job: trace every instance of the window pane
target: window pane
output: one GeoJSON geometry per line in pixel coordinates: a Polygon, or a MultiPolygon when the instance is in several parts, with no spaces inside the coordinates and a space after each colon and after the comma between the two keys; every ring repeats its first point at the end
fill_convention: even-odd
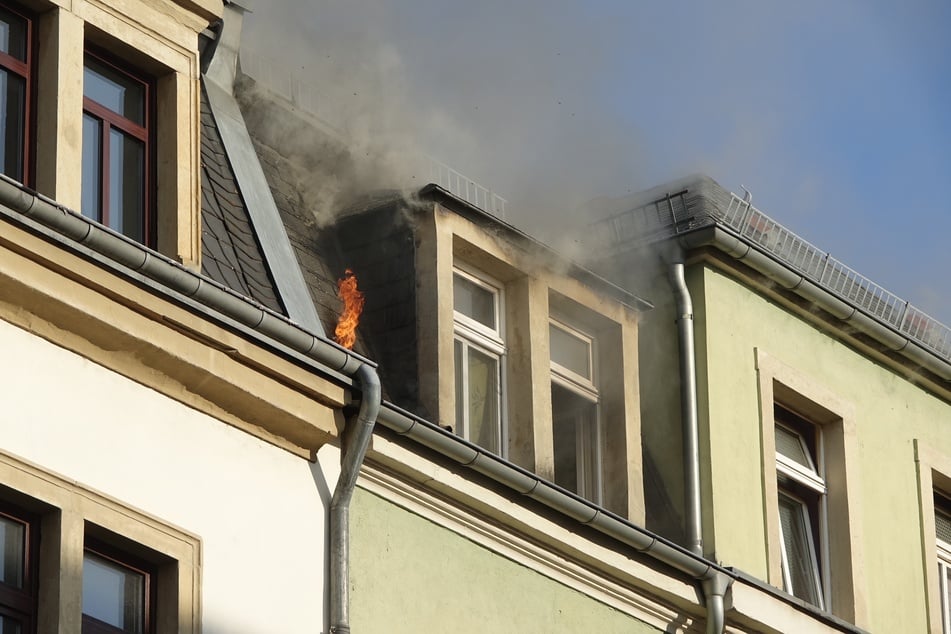
{"type": "Polygon", "coordinates": [[[124,74],[93,59],[87,58],[84,71],[84,96],[89,98],[103,106],[139,125],[145,125],[145,100],[146,95],[143,83],[124,74]]]}
{"type": "Polygon", "coordinates": [[[89,115],[84,113],[83,118],[83,146],[82,169],[82,214],[87,217],[102,222],[101,193],[102,174],[101,169],[101,150],[102,122],[89,115]]]}
{"type": "Polygon", "coordinates": [[[85,552],[83,564],[83,614],[104,622],[130,634],[139,634],[144,631],[145,611],[145,575],[89,552],[85,552]]]}
{"type": "Polygon", "coordinates": [[[784,550],[788,567],[788,574],[792,588],[787,588],[792,594],[816,606],[821,606],[817,572],[818,568],[815,549],[812,543],[811,533],[812,531],[806,507],[800,502],[779,493],[779,503],[780,525],[784,550]]]}
{"type": "Polygon", "coordinates": [[[587,379],[592,379],[591,370],[590,346],[589,342],[574,335],[550,323],[549,327],[551,360],[561,366],[587,379]]]}
{"type": "Polygon", "coordinates": [[[0,51],[4,52],[21,61],[26,61],[26,45],[27,23],[25,19],[10,12],[0,7],[0,51]]]}
{"type": "Polygon", "coordinates": [[[949,516],[939,509],[936,509],[935,517],[936,537],[946,543],[951,544],[951,516],[949,516]]]}
{"type": "Polygon", "coordinates": [[[144,144],[114,128],[110,128],[109,202],[110,206],[109,223],[112,228],[137,241],[144,241],[144,176],[145,172],[144,157],[144,144]]]}
{"type": "Polygon", "coordinates": [[[596,404],[566,388],[553,384],[551,388],[552,393],[554,468],[555,483],[568,490],[597,501],[598,465],[597,453],[596,404]]]}
{"type": "Polygon", "coordinates": [[[473,442],[493,452],[498,452],[499,404],[499,360],[476,349],[468,347],[468,439],[473,442]]]}
{"type": "Polygon", "coordinates": [[[25,80],[21,77],[0,68],[0,133],[0,172],[17,180],[23,180],[23,157],[25,118],[25,80]]]}
{"type": "Polygon", "coordinates": [[[791,459],[810,470],[816,471],[811,458],[804,449],[800,435],[777,425],[775,438],[776,446],[776,451],[780,454],[791,459]]]}
{"type": "Polygon", "coordinates": [[[24,578],[25,525],[12,519],[2,517],[0,521],[0,542],[2,542],[2,549],[0,549],[0,582],[18,588],[23,588],[24,578]]]}
{"type": "Polygon", "coordinates": [[[495,302],[495,293],[488,290],[459,275],[454,275],[454,309],[463,314],[494,330],[497,330],[495,302]]]}
{"type": "Polygon", "coordinates": [[[21,634],[22,630],[21,622],[10,617],[6,616],[0,616],[0,634],[21,634]]]}

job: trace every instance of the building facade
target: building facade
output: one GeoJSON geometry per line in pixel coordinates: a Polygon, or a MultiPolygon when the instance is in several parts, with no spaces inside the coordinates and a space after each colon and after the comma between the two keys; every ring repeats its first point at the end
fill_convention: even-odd
{"type": "Polygon", "coordinates": [[[678,305],[671,294],[670,269],[678,264],[684,268],[696,339],[696,378],[700,449],[703,552],[710,557],[795,596],[803,604],[869,631],[947,631],[947,584],[939,578],[940,546],[934,523],[944,522],[945,474],[951,369],[951,330],[857,273],[706,177],[691,177],[620,202],[595,227],[600,239],[615,246],[601,264],[613,279],[641,282],[657,307],[641,321],[641,362],[659,370],[652,375],[641,372],[641,392],[652,395],[651,413],[643,412],[646,449],[654,454],[668,487],[678,493],[685,488],[683,472],[669,465],[678,452],[680,390],[655,379],[679,374],[676,362],[678,305]]]}
{"type": "Polygon", "coordinates": [[[947,435],[948,329],[912,310],[861,282],[852,291],[789,265],[783,228],[707,180],[672,185],[623,202],[590,233],[602,257],[581,266],[496,217],[498,197],[468,198],[437,184],[415,190],[350,192],[331,209],[315,208],[307,182],[352,167],[344,138],[239,71],[242,6],[218,0],[28,0],[0,3],[0,68],[6,87],[0,206],[0,381],[0,631],[20,633],[517,632],[795,632],[944,631],[951,550],[951,449],[947,435]],[[355,271],[366,302],[352,350],[332,340],[341,306],[336,281],[355,271]]]}

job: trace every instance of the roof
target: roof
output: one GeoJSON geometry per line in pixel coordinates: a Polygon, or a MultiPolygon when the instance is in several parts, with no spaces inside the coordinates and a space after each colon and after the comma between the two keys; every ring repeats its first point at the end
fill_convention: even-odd
{"type": "Polygon", "coordinates": [[[201,109],[201,156],[202,220],[202,273],[234,291],[274,311],[286,314],[278,296],[265,259],[250,221],[245,202],[239,190],[217,126],[209,107],[206,91],[202,85],[200,105],[201,109]]]}
{"type": "Polygon", "coordinates": [[[745,263],[806,301],[819,306],[848,327],[877,342],[890,355],[896,354],[911,362],[911,367],[922,366],[947,382],[951,381],[951,329],[802,238],[741,198],[706,176],[692,176],[628,197],[611,201],[598,201],[596,205],[605,216],[591,225],[588,235],[589,244],[601,254],[605,249],[614,254],[638,250],[647,244],[674,239],[683,247],[689,249],[712,246],[745,263]]]}

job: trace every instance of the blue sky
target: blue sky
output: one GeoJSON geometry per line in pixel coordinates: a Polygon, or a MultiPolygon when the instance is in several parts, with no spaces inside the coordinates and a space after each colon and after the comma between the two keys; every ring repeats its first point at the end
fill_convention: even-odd
{"type": "Polygon", "coordinates": [[[482,1],[272,0],[247,18],[245,38],[250,47],[280,59],[327,96],[328,109],[360,114],[362,130],[396,129],[400,136],[509,199],[511,221],[533,233],[583,221],[576,210],[595,195],[620,196],[699,170],[737,193],[743,184],[752,191],[754,205],[861,273],[947,323],[951,323],[951,248],[951,196],[946,193],[951,176],[951,3],[943,0],[796,2],[564,0],[482,1]]]}

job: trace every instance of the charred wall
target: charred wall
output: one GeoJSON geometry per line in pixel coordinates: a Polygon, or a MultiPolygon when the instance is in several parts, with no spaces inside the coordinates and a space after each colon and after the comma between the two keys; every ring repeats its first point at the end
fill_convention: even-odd
{"type": "Polygon", "coordinates": [[[427,416],[419,404],[416,278],[414,232],[402,202],[393,202],[383,207],[344,217],[325,231],[326,237],[335,241],[339,266],[353,269],[365,295],[365,306],[358,331],[375,359],[379,361],[379,371],[389,399],[397,405],[427,416]]]}

